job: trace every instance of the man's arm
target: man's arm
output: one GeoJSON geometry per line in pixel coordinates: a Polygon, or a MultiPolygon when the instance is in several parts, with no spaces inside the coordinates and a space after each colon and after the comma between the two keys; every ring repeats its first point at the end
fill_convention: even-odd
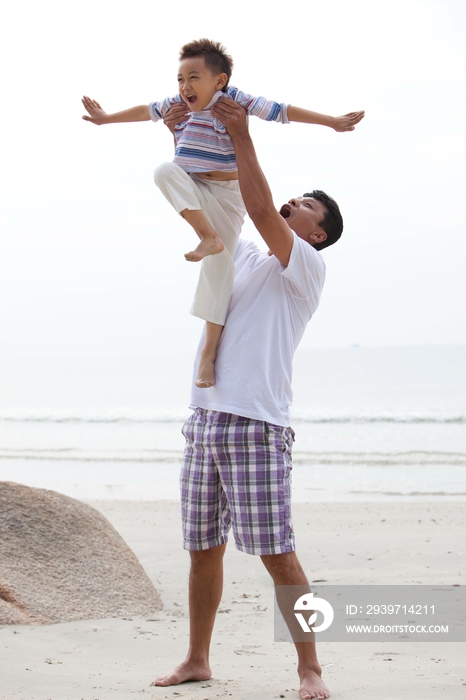
{"type": "Polygon", "coordinates": [[[270,189],[258,161],[252,140],[249,134],[245,110],[231,99],[222,99],[217,102],[212,109],[213,114],[224,124],[233,142],[238,168],[239,182],[242,196],[248,213],[255,226],[271,251],[284,266],[288,265],[293,245],[293,233],[285,221],[275,209],[270,189]]]}
{"type": "Polygon", "coordinates": [[[118,112],[111,114],[106,113],[101,107],[98,102],[86,96],[82,98],[83,105],[88,113],[82,117],[85,120],[97,125],[113,123],[148,121],[150,117],[148,105],[140,105],[118,112]]]}
{"type": "Polygon", "coordinates": [[[287,111],[288,119],[292,122],[297,122],[327,126],[338,132],[352,131],[363,118],[366,112],[362,111],[354,112],[338,117],[322,114],[315,112],[290,105],[287,111]]]}

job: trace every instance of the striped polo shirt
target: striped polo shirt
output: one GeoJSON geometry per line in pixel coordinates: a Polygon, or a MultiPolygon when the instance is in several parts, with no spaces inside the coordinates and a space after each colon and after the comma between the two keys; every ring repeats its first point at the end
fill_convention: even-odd
{"type": "MultiPolygon", "coordinates": [[[[247,114],[257,116],[263,120],[289,123],[287,112],[288,105],[267,100],[263,97],[254,97],[242,92],[234,87],[229,87],[225,93],[220,91],[216,92],[211,101],[204,110],[197,112],[191,112],[188,118],[175,127],[175,133],[176,145],[174,162],[189,173],[216,171],[232,172],[237,170],[237,166],[232,142],[222,122],[214,118],[210,109],[217,100],[223,96],[227,96],[237,102],[246,110],[247,114]]],[[[150,118],[155,122],[163,118],[173,104],[184,102],[179,94],[174,97],[166,99],[160,102],[150,102],[149,107],[150,118]]]]}

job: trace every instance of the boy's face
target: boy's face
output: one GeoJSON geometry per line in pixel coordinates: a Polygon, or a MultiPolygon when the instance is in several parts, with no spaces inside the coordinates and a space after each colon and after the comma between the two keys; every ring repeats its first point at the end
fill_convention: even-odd
{"type": "Polygon", "coordinates": [[[207,68],[203,57],[184,58],[180,63],[178,75],[179,93],[192,112],[197,112],[203,110],[211,100],[214,94],[226,84],[228,76],[224,73],[214,76],[208,67],[207,68]]]}

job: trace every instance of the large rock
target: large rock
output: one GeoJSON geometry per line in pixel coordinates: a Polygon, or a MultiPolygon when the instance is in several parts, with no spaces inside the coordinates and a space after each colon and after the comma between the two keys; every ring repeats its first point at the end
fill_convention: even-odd
{"type": "Polygon", "coordinates": [[[162,608],[161,599],[136,557],[110,523],[97,511],[84,503],[52,491],[28,487],[10,482],[0,482],[0,624],[44,624],[82,619],[146,615],[162,608]]]}

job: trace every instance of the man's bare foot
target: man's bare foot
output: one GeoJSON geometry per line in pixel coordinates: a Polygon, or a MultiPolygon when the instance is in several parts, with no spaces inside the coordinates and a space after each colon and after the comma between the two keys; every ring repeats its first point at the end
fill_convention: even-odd
{"type": "Polygon", "coordinates": [[[191,681],[202,681],[209,680],[212,676],[211,670],[208,664],[203,665],[193,663],[188,661],[184,661],[178,666],[174,670],[171,674],[157,678],[151,685],[154,686],[166,686],[177,685],[184,682],[191,681]]]}
{"type": "Polygon", "coordinates": [[[205,236],[194,250],[185,254],[185,259],[192,262],[196,262],[200,261],[205,257],[209,255],[214,255],[220,253],[224,248],[224,244],[218,235],[213,236],[205,236]]]}
{"type": "Polygon", "coordinates": [[[299,696],[300,700],[310,700],[325,699],[330,697],[329,691],[322,679],[320,669],[317,671],[307,668],[303,673],[299,672],[300,684],[299,696]]]}
{"type": "Polygon", "coordinates": [[[215,385],[215,369],[214,371],[215,363],[214,365],[215,360],[210,357],[203,358],[201,354],[197,378],[195,383],[198,388],[208,388],[215,385]]]}

